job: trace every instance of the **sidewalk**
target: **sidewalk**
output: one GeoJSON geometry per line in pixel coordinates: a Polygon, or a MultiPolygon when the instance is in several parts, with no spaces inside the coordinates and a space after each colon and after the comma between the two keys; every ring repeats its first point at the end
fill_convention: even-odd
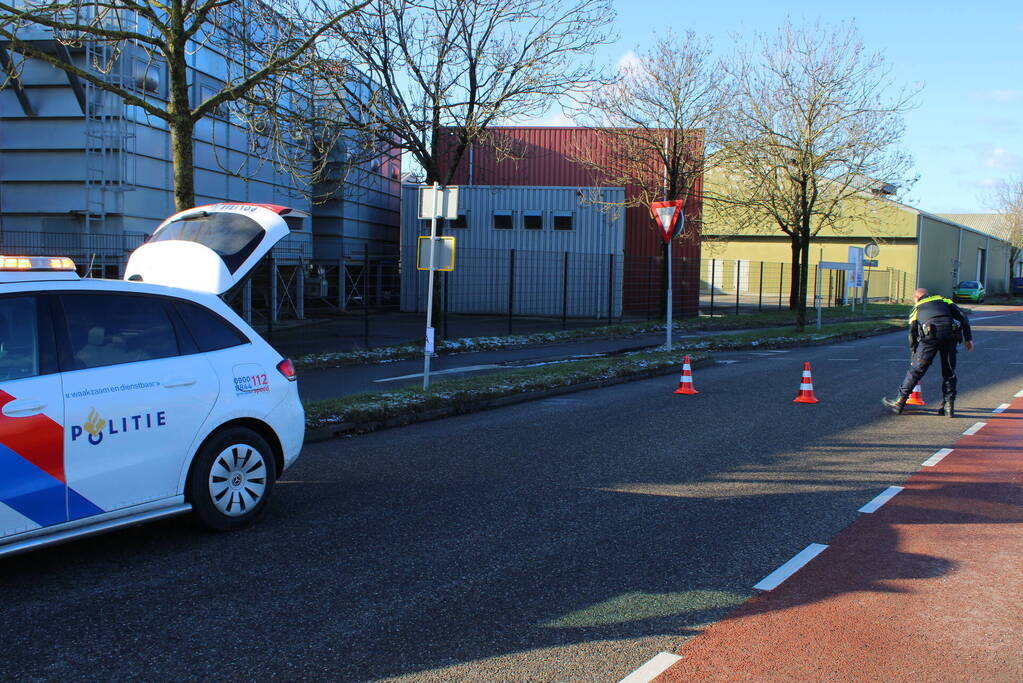
{"type": "Polygon", "coordinates": [[[940,451],[912,477],[895,496],[836,536],[826,549],[778,586],[754,598],[682,647],[679,660],[656,679],[659,683],[701,681],[1023,681],[1023,398],[1017,398],[1002,414],[992,414],[975,434],[961,436],[947,455],[940,451]]]}

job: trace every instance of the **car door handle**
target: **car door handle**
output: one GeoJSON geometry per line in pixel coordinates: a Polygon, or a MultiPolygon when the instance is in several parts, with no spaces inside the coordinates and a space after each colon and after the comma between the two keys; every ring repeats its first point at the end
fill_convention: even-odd
{"type": "Polygon", "coordinates": [[[40,413],[47,407],[47,403],[36,400],[28,399],[12,401],[4,405],[1,412],[6,416],[10,417],[25,416],[40,413]]]}
{"type": "Polygon", "coordinates": [[[163,383],[163,388],[174,388],[191,386],[196,383],[196,379],[192,378],[176,378],[163,383]]]}

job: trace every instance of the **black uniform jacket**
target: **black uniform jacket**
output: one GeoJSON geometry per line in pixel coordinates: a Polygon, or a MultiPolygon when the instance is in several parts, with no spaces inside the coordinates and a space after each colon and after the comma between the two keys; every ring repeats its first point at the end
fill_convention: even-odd
{"type": "Polygon", "coordinates": [[[959,307],[952,301],[939,295],[934,295],[922,299],[917,303],[909,317],[909,335],[910,347],[915,350],[926,329],[931,325],[941,328],[949,328],[953,327],[953,321],[957,321],[961,327],[964,341],[972,341],[972,333],[969,323],[959,307]]]}

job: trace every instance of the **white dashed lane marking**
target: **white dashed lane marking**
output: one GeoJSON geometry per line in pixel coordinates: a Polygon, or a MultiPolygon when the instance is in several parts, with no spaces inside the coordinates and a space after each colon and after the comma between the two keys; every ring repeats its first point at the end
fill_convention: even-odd
{"type": "Polygon", "coordinates": [[[978,422],[963,432],[963,435],[973,435],[980,431],[987,423],[985,422],[978,422]]]}
{"type": "Polygon", "coordinates": [[[646,663],[641,667],[624,678],[618,683],[648,683],[661,674],[682,658],[678,655],[664,652],[661,652],[646,663]]]}
{"type": "Polygon", "coordinates": [[[772,590],[782,583],[828,547],[824,544],[812,543],[787,562],[756,584],[752,588],[767,591],[772,590]]]}
{"type": "Polygon", "coordinates": [[[883,492],[876,497],[858,510],[862,513],[873,513],[900,492],[904,488],[899,486],[890,486],[883,492]]]}
{"type": "Polygon", "coordinates": [[[993,410],[993,413],[1000,413],[1004,412],[1008,407],[1009,409],[1010,404],[1006,403],[1004,403],[999,406],[993,410]]]}
{"type": "Polygon", "coordinates": [[[950,448],[943,448],[935,453],[927,460],[922,463],[922,466],[929,467],[937,465],[943,458],[952,453],[954,449],[950,448]]]}

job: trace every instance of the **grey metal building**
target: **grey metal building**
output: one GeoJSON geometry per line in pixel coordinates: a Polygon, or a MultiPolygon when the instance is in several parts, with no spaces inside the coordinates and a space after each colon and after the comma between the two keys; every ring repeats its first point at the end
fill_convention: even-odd
{"type": "MultiPolygon", "coordinates": [[[[120,277],[127,256],[162,219],[174,212],[170,136],[165,123],[101,90],[43,62],[28,59],[14,81],[0,68],[0,110],[0,251],[68,254],[93,276],[120,277]]],[[[303,269],[315,273],[315,261],[326,262],[332,299],[344,290],[346,260],[369,249],[375,256],[398,259],[399,182],[397,160],[388,155],[347,173],[341,192],[324,204],[313,204],[299,182],[250,149],[249,132],[236,121],[220,115],[203,118],[194,130],[195,186],[197,204],[231,201],[284,204],[313,214],[273,251],[277,264],[289,270],[278,274],[284,288],[277,304],[290,302],[290,312],[274,307],[274,314],[302,316],[305,281],[303,269]]],[[[105,77],[151,98],[166,98],[166,70],[126,50],[105,77]]],[[[197,102],[222,85],[224,75],[217,72],[229,58],[207,45],[193,45],[189,53],[193,96],[197,102]]],[[[88,42],[70,50],[39,29],[25,37],[85,69],[95,69],[104,48],[88,42]]],[[[10,65],[13,57],[6,46],[0,43],[0,66],[10,65]]],[[[295,90],[290,97],[307,98],[311,95],[295,90]]]]}
{"type": "MultiPolygon", "coordinates": [[[[451,313],[514,313],[524,315],[600,318],[621,316],[622,272],[625,226],[624,211],[604,209],[586,198],[598,192],[604,202],[624,202],[624,189],[612,187],[580,189],[564,187],[490,186],[460,186],[459,191],[459,220],[443,222],[443,234],[456,237],[455,269],[446,275],[446,310],[451,313]]],[[[427,296],[427,272],[415,270],[418,237],[430,234],[430,221],[418,219],[418,185],[402,186],[402,257],[401,308],[405,311],[425,311],[427,296]]]]}

